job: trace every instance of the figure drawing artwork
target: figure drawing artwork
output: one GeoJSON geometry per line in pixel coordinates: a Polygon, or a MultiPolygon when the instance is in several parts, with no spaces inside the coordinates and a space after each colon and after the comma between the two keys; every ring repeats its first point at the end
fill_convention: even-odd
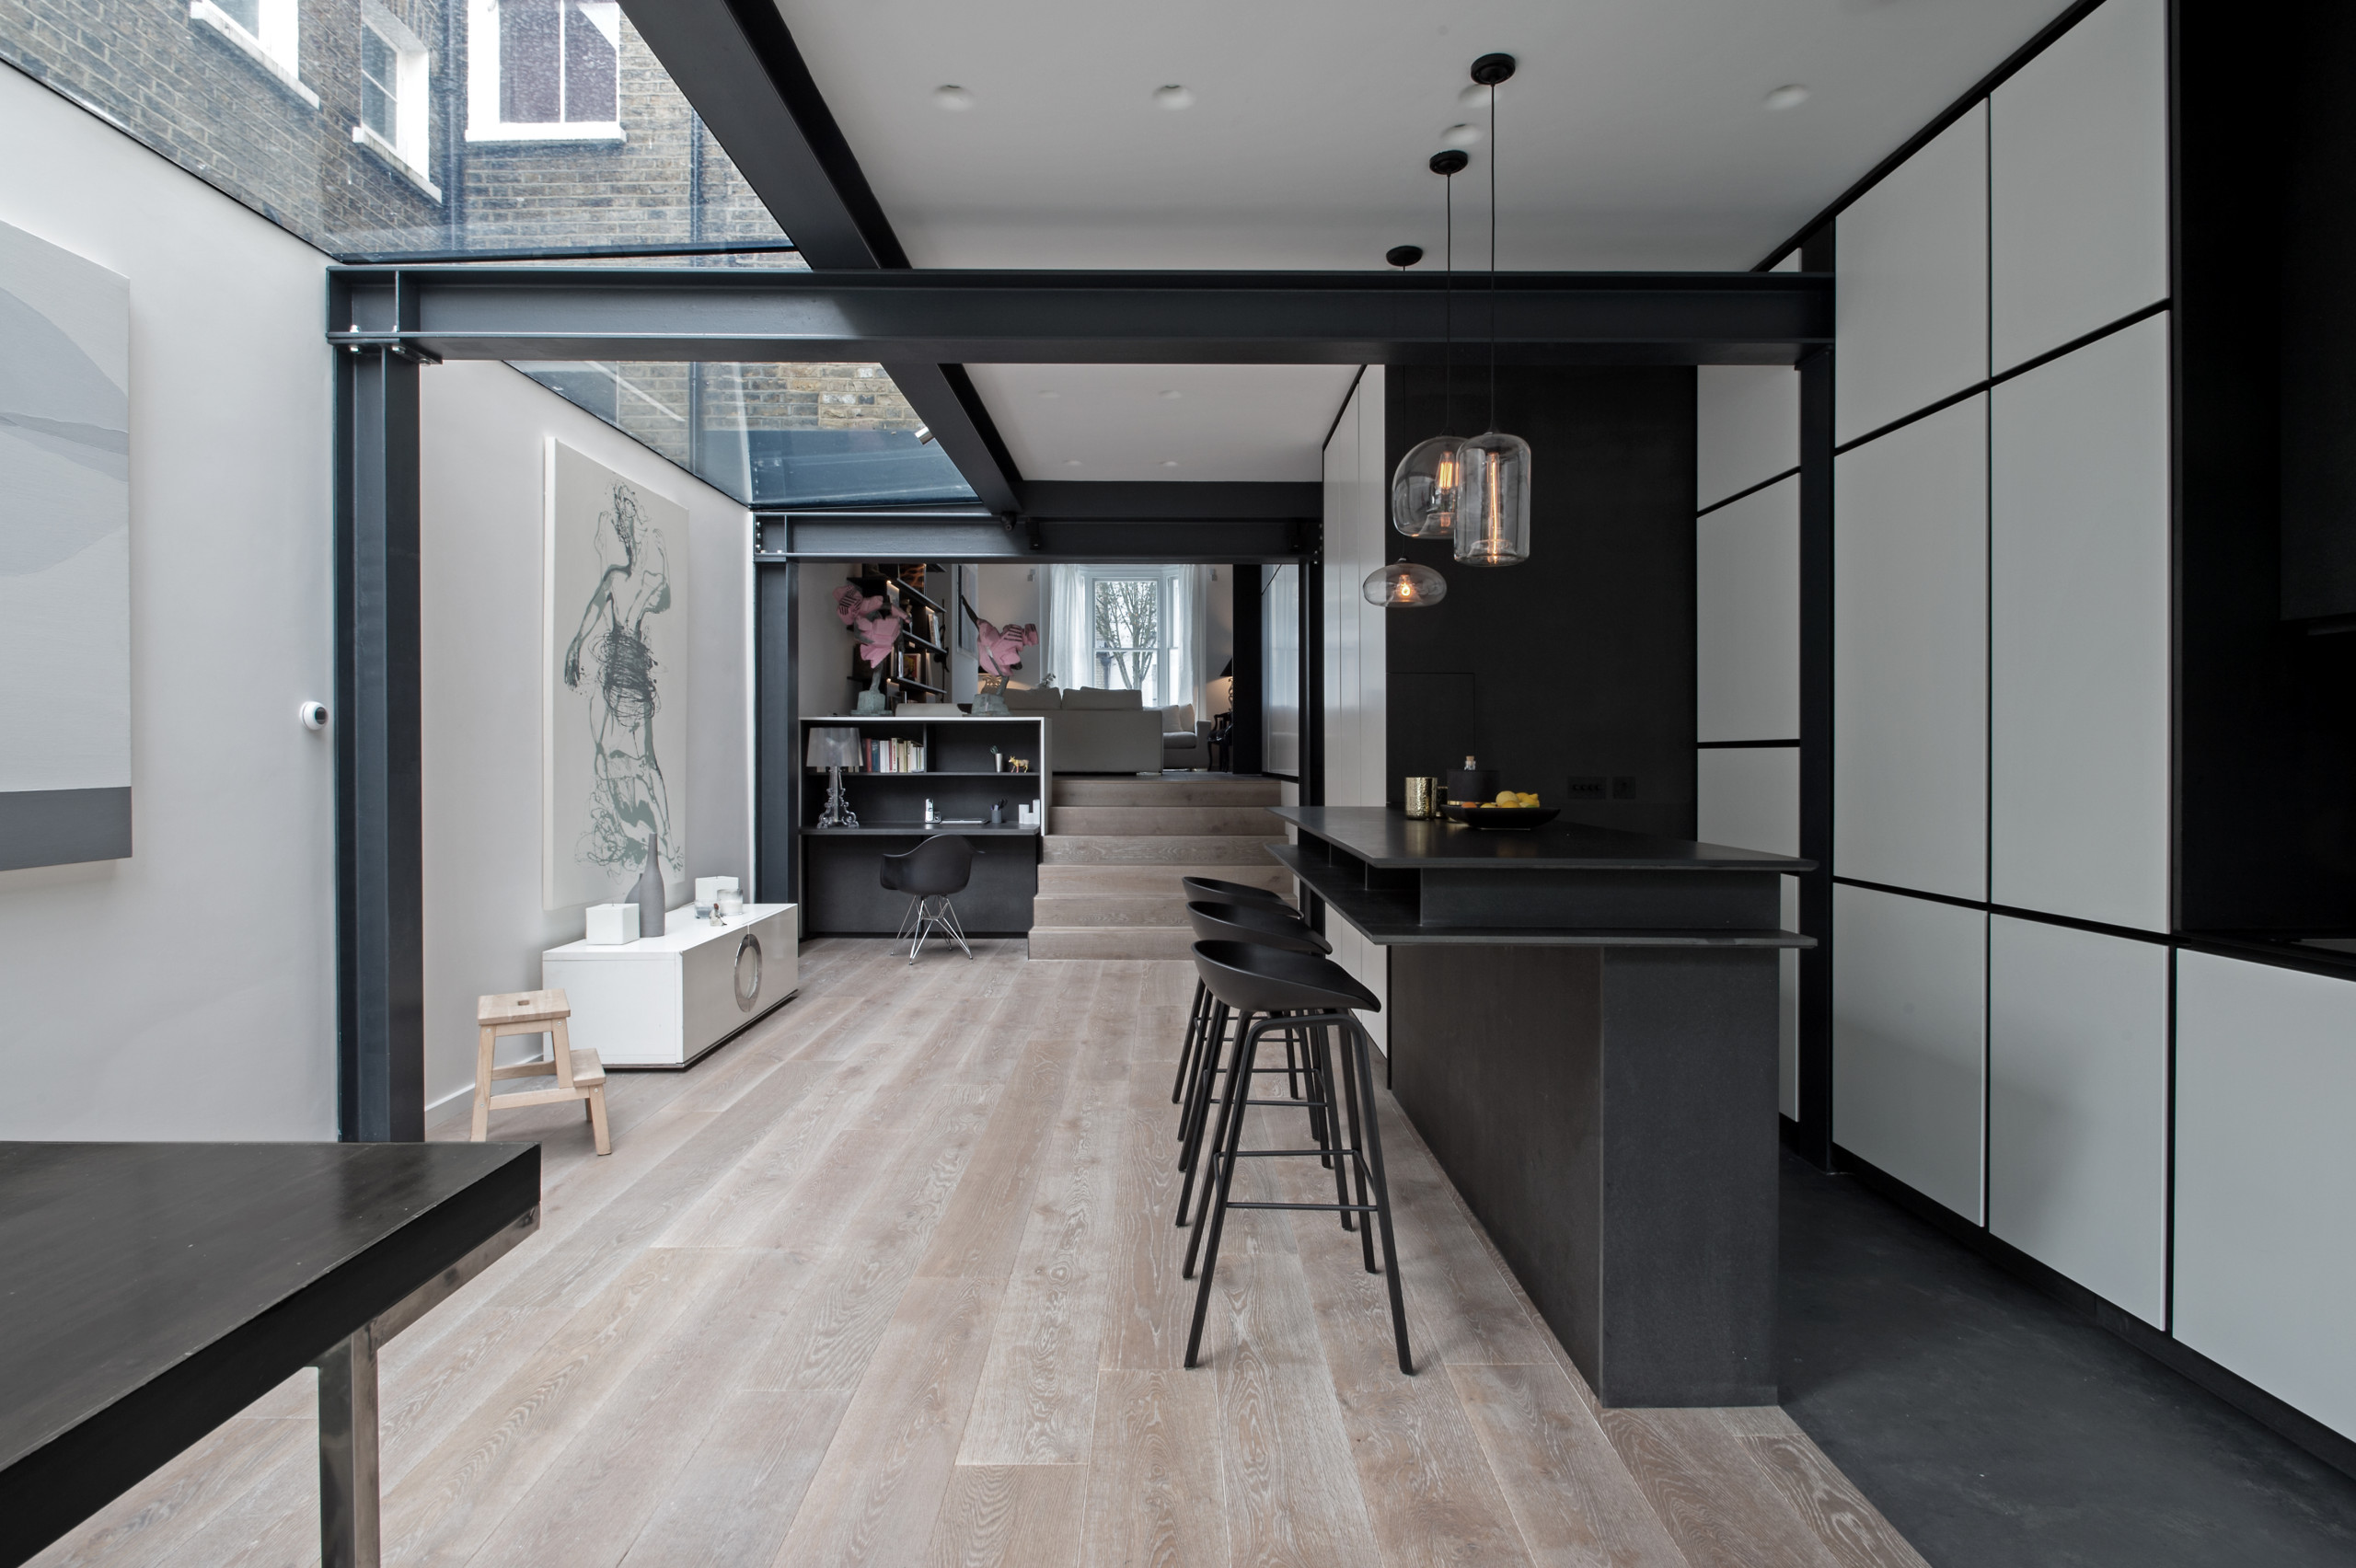
{"type": "Polygon", "coordinates": [[[664,882],[676,888],[686,881],[687,595],[687,511],[552,439],[548,442],[546,491],[548,674],[545,713],[544,905],[549,909],[616,901],[638,882],[650,844],[659,845],[664,882]]]}
{"type": "Polygon", "coordinates": [[[122,276],[9,225],[0,225],[0,870],[130,857],[132,850],[130,571],[129,287],[122,276]]]}

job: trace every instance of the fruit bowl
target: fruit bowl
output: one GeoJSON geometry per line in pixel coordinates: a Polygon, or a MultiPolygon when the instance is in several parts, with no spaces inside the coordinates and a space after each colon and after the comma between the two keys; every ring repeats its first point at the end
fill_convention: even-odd
{"type": "Polygon", "coordinates": [[[1554,819],[1559,813],[1559,808],[1530,807],[1502,807],[1490,804],[1467,804],[1449,802],[1441,808],[1447,819],[1482,829],[1503,831],[1529,831],[1554,819]]]}

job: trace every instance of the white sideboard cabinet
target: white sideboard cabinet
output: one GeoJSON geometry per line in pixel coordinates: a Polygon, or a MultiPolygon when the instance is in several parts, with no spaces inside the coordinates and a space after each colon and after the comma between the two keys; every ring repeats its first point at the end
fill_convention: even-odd
{"type": "Polygon", "coordinates": [[[669,912],[665,934],[616,946],[573,942],[544,951],[541,985],[566,992],[572,1010],[571,1035],[574,1048],[591,1047],[607,1067],[685,1067],[794,994],[798,984],[798,910],[793,904],[747,905],[743,914],[720,922],[695,920],[689,908],[669,912]]]}

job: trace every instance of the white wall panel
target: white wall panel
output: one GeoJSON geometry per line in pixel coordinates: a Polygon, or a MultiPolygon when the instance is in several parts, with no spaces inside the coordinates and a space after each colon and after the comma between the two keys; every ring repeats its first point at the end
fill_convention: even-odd
{"type": "Polygon", "coordinates": [[[1836,440],[1848,442],[1980,381],[1988,375],[1987,109],[1978,105],[1871,190],[1837,219],[1837,331],[1839,362],[1835,388],[1836,440]]]}
{"type": "Polygon", "coordinates": [[[1796,467],[1799,460],[1799,377],[1796,370],[1783,366],[1704,365],[1698,368],[1696,382],[1697,506],[1706,507],[1796,467]]]}
{"type": "Polygon", "coordinates": [[[1999,386],[1992,394],[1992,901],[2154,931],[2167,929],[2169,573],[2167,320],[2153,317],[1999,386]]]}
{"type": "Polygon", "coordinates": [[[2356,1338],[2348,1332],[2356,1291],[2356,984],[2189,951],[2177,959],[2175,1335],[2188,1345],[2343,1434],[2356,1436],[2356,1338]]]}
{"type": "MultiPolygon", "coordinates": [[[[1381,366],[1369,366],[1345,405],[1324,452],[1324,675],[1325,804],[1339,806],[1384,804],[1388,796],[1386,611],[1367,603],[1360,589],[1364,577],[1385,561],[1392,535],[1388,526],[1388,467],[1385,461],[1385,382],[1381,366]]],[[[1328,921],[1334,960],[1381,997],[1387,997],[1387,950],[1367,940],[1344,920],[1328,921]]],[[[1385,1020],[1377,1012],[1363,1020],[1376,1044],[1388,1046],[1385,1020]]]]}
{"type": "Polygon", "coordinates": [[[1704,741],[1794,739],[1798,735],[1798,481],[1796,476],[1696,519],[1696,738],[1704,741]]]}
{"type": "Polygon", "coordinates": [[[1976,910],[1843,885],[1834,886],[1834,925],[1840,962],[1834,966],[1835,1139],[1842,1147],[1975,1222],[1981,1218],[1987,917],[1976,910]]]}
{"type": "Polygon", "coordinates": [[[1835,671],[1835,870],[1844,876],[1973,899],[1985,896],[1987,663],[1985,401],[1976,397],[1842,455],[1836,460],[1835,671]]]}
{"type": "Polygon", "coordinates": [[[1796,746],[1701,749],[1696,755],[1697,802],[1697,837],[1704,842],[1797,856],[1799,849],[1799,753],[1796,746]]]}
{"type": "Polygon", "coordinates": [[[1999,916],[1991,920],[1989,1001],[1989,1226],[1993,1234],[2151,1324],[2165,1322],[2168,951],[2161,945],[1999,916]]]}
{"type": "Polygon", "coordinates": [[[1993,92],[1990,112],[1991,329],[1994,369],[2007,369],[2164,298],[2167,293],[2166,0],[2108,0],[1993,92]]]}

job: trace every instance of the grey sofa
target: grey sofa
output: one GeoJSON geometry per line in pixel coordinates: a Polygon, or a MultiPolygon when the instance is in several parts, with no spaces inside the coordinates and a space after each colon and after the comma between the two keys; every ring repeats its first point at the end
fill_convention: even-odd
{"type": "Polygon", "coordinates": [[[1192,703],[1159,709],[1161,721],[1161,767],[1166,769],[1198,769],[1209,767],[1208,723],[1196,721],[1192,703]]]}
{"type": "Polygon", "coordinates": [[[1158,773],[1163,766],[1162,713],[1142,709],[1139,692],[1083,688],[1064,691],[1057,688],[1010,689],[1003,694],[1011,713],[1045,713],[1048,720],[1050,767],[1054,773],[1158,773]]]}

